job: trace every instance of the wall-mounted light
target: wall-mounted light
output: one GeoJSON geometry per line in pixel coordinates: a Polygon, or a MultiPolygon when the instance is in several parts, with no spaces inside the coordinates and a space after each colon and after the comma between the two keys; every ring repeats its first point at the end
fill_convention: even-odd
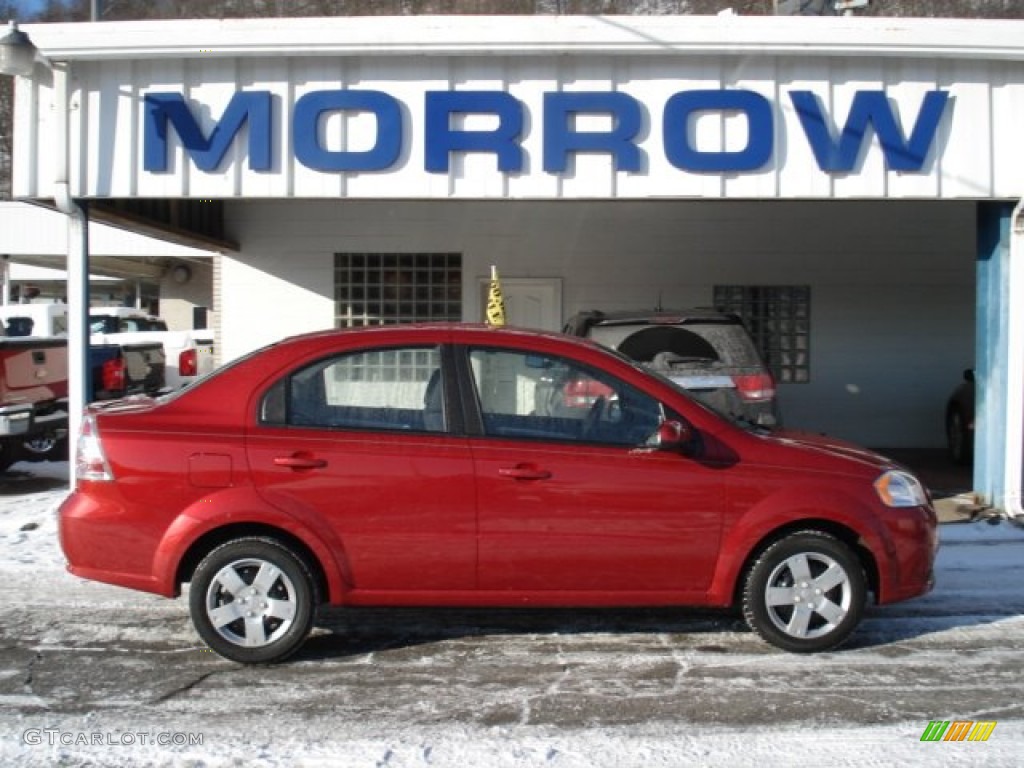
{"type": "Polygon", "coordinates": [[[192,276],[192,273],[190,267],[184,264],[177,264],[171,271],[171,278],[175,284],[183,284],[188,283],[192,276]]]}
{"type": "Polygon", "coordinates": [[[32,75],[37,59],[42,59],[36,47],[27,35],[19,29],[15,21],[10,21],[6,32],[0,39],[0,73],[8,75],[27,77],[32,75]]]}

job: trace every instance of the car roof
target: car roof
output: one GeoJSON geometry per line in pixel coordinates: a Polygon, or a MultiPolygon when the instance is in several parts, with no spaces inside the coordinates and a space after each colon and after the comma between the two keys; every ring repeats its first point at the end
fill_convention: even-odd
{"type": "Polygon", "coordinates": [[[514,347],[522,345],[540,352],[549,351],[556,354],[560,351],[575,348],[587,356],[611,357],[629,363],[607,348],[589,339],[571,336],[562,333],[508,326],[496,327],[478,323],[444,322],[437,321],[422,323],[401,323],[385,325],[327,329],[285,337],[250,352],[213,372],[208,378],[213,379],[233,369],[274,369],[285,362],[317,355],[328,350],[365,349],[378,345],[382,347],[398,347],[406,344],[421,345],[452,344],[509,346],[514,347]]]}
{"type": "Polygon", "coordinates": [[[295,342],[350,335],[371,336],[376,335],[414,338],[424,337],[455,342],[466,341],[479,341],[488,337],[510,340],[534,341],[543,340],[595,349],[604,348],[587,339],[569,336],[559,332],[511,326],[492,326],[481,323],[467,323],[456,321],[435,321],[419,323],[409,323],[330,329],[293,336],[282,340],[284,342],[295,342]]]}

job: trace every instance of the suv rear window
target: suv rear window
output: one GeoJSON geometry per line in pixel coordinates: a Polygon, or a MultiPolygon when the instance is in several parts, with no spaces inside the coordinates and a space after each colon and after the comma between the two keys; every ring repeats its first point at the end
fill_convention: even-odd
{"type": "Polygon", "coordinates": [[[749,336],[740,324],[707,322],[682,325],[619,324],[594,325],[588,334],[595,342],[617,349],[623,354],[639,362],[648,363],[652,362],[656,354],[667,351],[680,357],[705,359],[728,366],[761,366],[760,357],[749,336]]]}
{"type": "Polygon", "coordinates": [[[667,352],[685,358],[699,358],[715,361],[719,357],[712,345],[695,333],[680,327],[660,326],[651,326],[631,334],[621,341],[618,348],[620,352],[637,361],[646,363],[652,361],[657,354],[667,352]]]}

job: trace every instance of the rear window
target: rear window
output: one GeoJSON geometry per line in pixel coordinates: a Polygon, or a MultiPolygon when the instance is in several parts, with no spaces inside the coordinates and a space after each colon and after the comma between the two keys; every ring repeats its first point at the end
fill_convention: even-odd
{"type": "Polygon", "coordinates": [[[11,317],[7,319],[6,331],[6,335],[12,337],[24,337],[31,336],[33,331],[34,323],[33,319],[28,317],[11,317]]]}
{"type": "Polygon", "coordinates": [[[683,358],[704,359],[730,366],[762,366],[760,357],[749,336],[740,323],[692,323],[684,325],[598,325],[591,329],[590,336],[594,341],[618,350],[623,354],[639,362],[650,363],[660,352],[668,352],[683,358]]]}
{"type": "Polygon", "coordinates": [[[631,334],[621,341],[618,348],[620,352],[639,362],[651,362],[658,353],[668,352],[683,358],[696,358],[717,361],[719,356],[712,345],[698,334],[680,327],[662,326],[651,326],[631,334]]]}
{"type": "Polygon", "coordinates": [[[120,317],[114,316],[101,316],[95,315],[90,318],[91,333],[127,333],[157,331],[168,331],[166,324],[162,319],[141,316],[120,317]]]}

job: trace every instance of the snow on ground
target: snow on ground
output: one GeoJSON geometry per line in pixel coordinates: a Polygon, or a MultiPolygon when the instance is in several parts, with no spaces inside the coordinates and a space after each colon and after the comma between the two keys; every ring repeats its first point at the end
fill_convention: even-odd
{"type": "MultiPolygon", "coordinates": [[[[869,715],[846,722],[805,721],[723,726],[676,717],[631,722],[605,717],[568,726],[522,722],[484,724],[471,718],[406,720],[405,689],[394,691],[394,713],[381,706],[368,717],[350,717],[349,710],[298,706],[299,696],[316,697],[317,691],[301,690],[300,672],[332,665],[332,659],[312,659],[272,670],[246,672],[248,683],[218,688],[212,699],[199,696],[173,708],[157,708],[111,699],[84,710],[21,690],[9,681],[32,677],[31,666],[0,668],[0,765],[363,766],[504,767],[549,766],[553,768],[703,765],[786,766],[930,764],[1016,766],[1024,753],[1024,717],[1018,704],[1002,711],[952,711],[947,692],[936,689],[934,709],[906,709],[893,702],[891,717],[869,715]],[[985,743],[930,744],[919,741],[928,720],[960,717],[999,722],[985,743]],[[177,740],[201,732],[203,745],[151,743],[158,738],[177,740]],[[296,681],[295,699],[280,689],[280,679],[296,681]]],[[[925,598],[869,613],[862,632],[881,643],[822,658],[793,656],[764,649],[747,633],[713,631],[714,645],[731,646],[721,657],[722,702],[738,690],[748,699],[775,695],[758,689],[754,668],[780,674],[798,688],[802,677],[838,680],[850,690],[819,690],[819,696],[885,697],[887,688],[873,694],[871,675],[896,674],[905,659],[951,669],[951,688],[979,664],[1007,664],[1007,674],[1017,675],[1024,649],[1024,530],[1005,524],[972,523],[943,525],[937,590],[925,598]],[[965,605],[978,616],[965,619],[965,605]],[[833,668],[849,667],[830,678],[833,668]]],[[[40,633],[29,652],[53,651],[73,637],[78,653],[110,644],[100,624],[62,627],[59,606],[86,603],[100,609],[139,613],[138,629],[113,628],[128,666],[152,662],[131,659],[132,641],[140,647],[172,629],[167,658],[202,650],[185,619],[185,604],[82,581],[67,575],[57,540],[55,510],[66,493],[67,464],[16,465],[0,488],[0,578],[9,585],[4,602],[15,618],[38,609],[36,604],[58,606],[58,615],[24,619],[26,629],[40,633]]],[[[620,678],[643,666],[648,648],[623,653],[621,647],[650,636],[609,636],[620,678]]],[[[505,658],[534,653],[539,667],[548,648],[537,635],[486,638],[487,643],[507,643],[505,658]]],[[[714,647],[699,644],[693,649],[662,649],[668,659],[717,660],[714,647]]],[[[382,654],[371,653],[342,661],[339,674],[386,663],[382,654]]],[[[593,644],[580,646],[576,664],[608,667],[608,656],[587,657],[593,644]]],[[[472,705],[472,692],[455,692],[446,706],[472,705]]],[[[626,688],[639,697],[642,680],[628,679],[626,688]]]]}

